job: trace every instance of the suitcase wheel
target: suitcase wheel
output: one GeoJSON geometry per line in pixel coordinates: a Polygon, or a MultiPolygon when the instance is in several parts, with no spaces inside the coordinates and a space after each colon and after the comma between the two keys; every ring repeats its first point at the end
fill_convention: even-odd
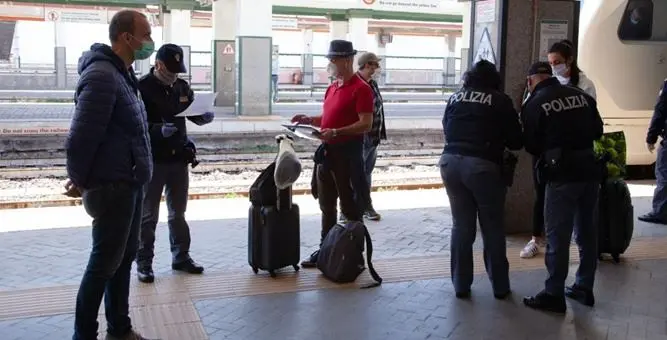
{"type": "Polygon", "coordinates": [[[294,264],[293,266],[294,270],[298,272],[300,269],[299,265],[298,264],[294,264]]]}
{"type": "Polygon", "coordinates": [[[256,267],[252,267],[252,269],[255,275],[256,274],[258,273],[258,268],[256,267]]]}
{"type": "Polygon", "coordinates": [[[275,278],[276,276],[276,275],[275,271],[271,270],[269,270],[269,273],[272,278],[275,278]]]}

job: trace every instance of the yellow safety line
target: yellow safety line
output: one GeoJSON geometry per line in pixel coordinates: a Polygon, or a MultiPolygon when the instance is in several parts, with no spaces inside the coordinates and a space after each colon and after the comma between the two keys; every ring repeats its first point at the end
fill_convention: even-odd
{"type": "MultiPolygon", "coordinates": [[[[295,273],[290,266],[278,273],[278,278],[270,278],[266,271],[254,276],[251,270],[235,273],[219,272],[199,276],[189,275],[175,275],[157,278],[154,284],[133,283],[130,305],[133,308],[143,308],[149,306],[190,303],[194,299],[226,298],[336,288],[356,288],[370,281],[370,276],[364,272],[354,284],[336,284],[324,278],[318,270],[304,269],[295,273]]],[[[61,286],[16,290],[0,291],[0,320],[73,313],[78,285],[61,286]]],[[[377,260],[376,269],[386,283],[444,278],[450,276],[449,254],[377,260]]],[[[634,240],[630,247],[622,257],[624,262],[657,259],[667,259],[667,236],[658,238],[639,238],[634,240]]],[[[530,259],[521,259],[517,256],[521,248],[508,248],[508,258],[511,271],[522,271],[544,269],[544,258],[540,256],[530,259]]],[[[481,251],[475,251],[474,256],[475,274],[485,273],[481,251]]],[[[572,264],[578,262],[577,250],[573,245],[570,258],[572,264]]]]}

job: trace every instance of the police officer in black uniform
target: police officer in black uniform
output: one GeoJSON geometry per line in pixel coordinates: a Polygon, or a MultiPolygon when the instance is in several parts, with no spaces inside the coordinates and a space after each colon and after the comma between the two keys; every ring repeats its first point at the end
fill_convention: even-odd
{"type": "Polygon", "coordinates": [[[546,181],[544,214],[547,244],[545,259],[548,275],[544,290],[532,297],[524,297],[524,304],[531,308],[560,313],[566,312],[565,295],[585,305],[594,306],[593,287],[598,258],[597,249],[597,229],[595,218],[601,171],[593,150],[593,142],[603,135],[603,123],[598,111],[595,99],[576,87],[563,85],[553,76],[549,63],[539,62],[531,66],[527,80],[531,95],[522,108],[525,148],[530,154],[541,157],[537,164],[540,181],[546,181]],[[576,230],[576,241],[579,247],[580,262],[574,285],[566,288],[565,283],[568,273],[570,245],[573,229],[576,230]]]}
{"type": "MultiPolygon", "coordinates": [[[[159,208],[162,192],[165,190],[172,257],[172,269],[195,274],[203,273],[204,268],[192,260],[189,254],[191,238],[188,224],[184,218],[188,199],[189,176],[188,165],[197,166],[195,144],[187,136],[185,117],[175,117],[186,110],[194,100],[194,94],[190,86],[185,80],[178,78],[177,74],[187,72],[183,60],[183,51],[179,46],[172,44],[165,44],[156,52],[156,64],[147,75],[140,79],[139,85],[143,101],[146,108],[149,125],[153,158],[155,163],[152,179],[145,189],[145,194],[139,248],[136,259],[139,281],[149,283],[154,281],[152,262],[154,255],[155,232],[159,214],[159,208]]],[[[209,124],[213,119],[213,113],[208,112],[198,116],[187,116],[189,120],[198,125],[209,124]]]]}
{"type": "Polygon", "coordinates": [[[453,228],[451,238],[451,264],[452,278],[457,298],[466,298],[470,296],[470,289],[473,282],[473,256],[472,248],[475,238],[478,215],[484,243],[484,256],[487,272],[491,280],[495,298],[502,299],[510,294],[509,267],[506,255],[506,241],[504,231],[504,207],[507,185],[503,175],[503,156],[506,149],[517,150],[522,147],[522,138],[519,117],[510,98],[500,91],[501,81],[500,74],[492,63],[482,60],[466,73],[462,89],[450,97],[443,118],[443,126],[446,142],[439,164],[442,178],[450,201],[453,220],[453,228]]]}
{"type": "Polygon", "coordinates": [[[667,149],[665,146],[665,136],[667,120],[667,80],[666,78],[659,93],[658,99],[647,133],[646,141],[648,150],[653,153],[659,136],[661,140],[658,152],[655,166],[656,186],[654,193],[651,212],[638,217],[639,220],[650,223],[667,224],[667,149]]]}

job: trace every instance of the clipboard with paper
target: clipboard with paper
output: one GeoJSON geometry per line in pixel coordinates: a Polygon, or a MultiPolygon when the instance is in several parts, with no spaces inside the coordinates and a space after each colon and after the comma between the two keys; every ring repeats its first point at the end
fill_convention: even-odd
{"type": "Polygon", "coordinates": [[[200,116],[207,112],[214,112],[214,103],[218,93],[204,93],[200,92],[195,94],[194,100],[192,104],[184,111],[174,116],[177,117],[200,116]]]}
{"type": "Polygon", "coordinates": [[[289,125],[291,124],[282,124],[282,126],[292,132],[299,137],[312,140],[320,140],[321,133],[319,129],[310,125],[295,124],[289,125]]]}

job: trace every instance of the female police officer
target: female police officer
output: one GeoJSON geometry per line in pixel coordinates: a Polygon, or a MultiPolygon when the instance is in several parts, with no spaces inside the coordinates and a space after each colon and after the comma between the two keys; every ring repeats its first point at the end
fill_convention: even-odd
{"type": "Polygon", "coordinates": [[[443,126],[446,142],[440,161],[441,174],[450,202],[453,219],[453,227],[451,239],[451,266],[453,282],[458,299],[470,297],[470,288],[473,281],[473,261],[472,248],[475,238],[478,215],[483,238],[486,270],[491,280],[495,298],[504,299],[510,292],[509,275],[509,267],[506,255],[506,242],[503,227],[503,219],[506,190],[506,184],[502,176],[502,164],[505,148],[516,150],[522,148],[522,133],[518,115],[509,97],[500,91],[501,80],[500,75],[492,63],[482,60],[465,74],[463,88],[449,98],[443,119],[443,126]]]}

